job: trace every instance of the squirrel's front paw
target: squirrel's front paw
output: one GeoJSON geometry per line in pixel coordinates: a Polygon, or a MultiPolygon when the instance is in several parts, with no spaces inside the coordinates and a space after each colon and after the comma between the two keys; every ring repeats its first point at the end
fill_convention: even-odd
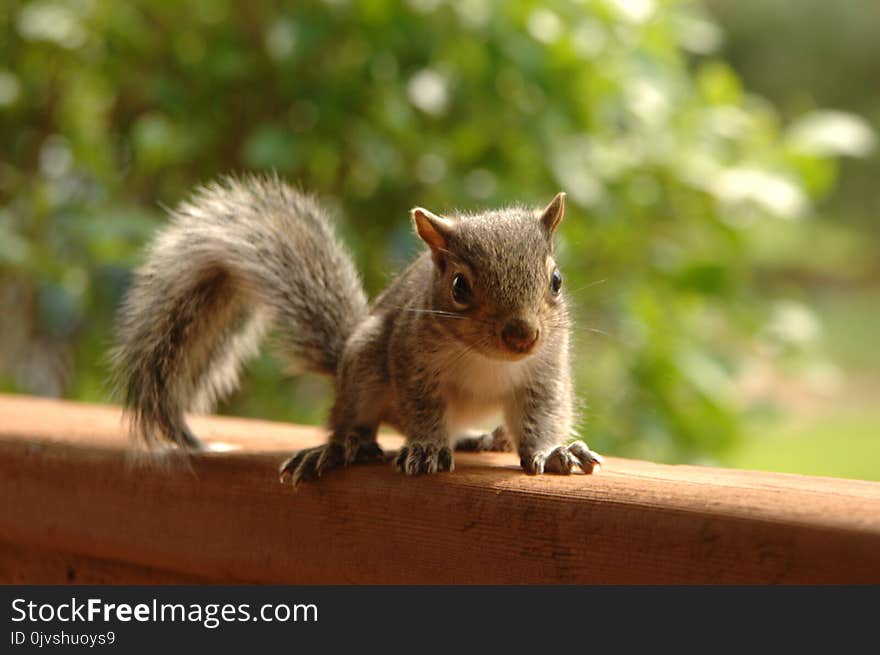
{"type": "Polygon", "coordinates": [[[559,446],[547,451],[541,451],[521,456],[521,466],[528,473],[533,475],[545,473],[554,473],[566,475],[571,474],[575,466],[579,466],[587,475],[599,469],[603,459],[597,452],[591,451],[583,441],[576,441],[566,446],[559,446]]]}
{"type": "Polygon", "coordinates": [[[445,471],[452,471],[454,467],[452,451],[448,446],[437,446],[433,444],[412,443],[402,447],[395,461],[396,468],[401,472],[408,475],[430,474],[445,471]]]}

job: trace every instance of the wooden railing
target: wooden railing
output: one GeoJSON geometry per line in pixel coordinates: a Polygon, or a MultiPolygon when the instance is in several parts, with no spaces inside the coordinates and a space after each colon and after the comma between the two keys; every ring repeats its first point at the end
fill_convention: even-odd
{"type": "MultiPolygon", "coordinates": [[[[230,418],[194,417],[192,427],[216,449],[190,458],[189,465],[168,457],[165,466],[137,464],[129,457],[119,408],[0,395],[0,581],[7,583],[170,583],[193,582],[316,583],[880,583],[880,483],[685,466],[671,466],[609,458],[600,475],[524,476],[512,454],[458,454],[455,473],[407,479],[383,464],[363,465],[333,472],[296,490],[278,482],[278,461],[296,449],[322,441],[321,429],[230,418]]],[[[392,450],[400,441],[391,435],[382,442],[392,450]]]]}

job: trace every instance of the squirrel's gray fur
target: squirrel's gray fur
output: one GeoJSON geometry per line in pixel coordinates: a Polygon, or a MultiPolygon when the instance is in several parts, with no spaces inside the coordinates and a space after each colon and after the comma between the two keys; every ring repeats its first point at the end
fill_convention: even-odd
{"type": "Polygon", "coordinates": [[[569,360],[569,316],[553,256],[553,235],[564,212],[564,194],[558,194],[542,213],[519,207],[441,217],[418,207],[411,212],[416,231],[429,247],[369,305],[351,258],[337,242],[325,214],[313,198],[272,177],[227,178],[203,188],[172,212],[172,221],[153,241],[119,312],[117,345],[113,352],[116,379],[129,413],[134,437],[152,447],[164,440],[193,449],[201,445],[185,424],[184,410],[208,411],[218,397],[236,388],[241,360],[254,353],[263,334],[273,325],[286,355],[314,371],[334,376],[336,393],[326,444],[299,452],[281,466],[296,484],[337,466],[384,457],[375,439],[380,423],[391,424],[407,439],[394,463],[406,475],[453,470],[452,448],[505,449],[514,444],[527,473],[569,473],[576,465],[590,473],[602,459],[579,441],[564,446],[571,433],[574,403],[569,360]],[[486,436],[464,438],[466,426],[500,409],[505,424],[486,436]]]}

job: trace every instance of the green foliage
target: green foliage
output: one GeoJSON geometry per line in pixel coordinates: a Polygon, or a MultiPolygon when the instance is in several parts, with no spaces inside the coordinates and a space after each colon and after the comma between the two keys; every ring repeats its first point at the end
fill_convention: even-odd
{"type": "MultiPolygon", "coordinates": [[[[711,9],[725,25],[728,37],[725,41],[724,54],[749,81],[753,89],[773,100],[782,116],[795,118],[822,106],[857,112],[876,128],[880,126],[880,89],[877,84],[880,74],[880,13],[875,0],[851,0],[835,3],[818,0],[742,0],[735,2],[708,0],[711,9]]],[[[846,162],[836,192],[824,207],[833,217],[833,222],[848,224],[860,229],[862,238],[872,239],[875,251],[880,245],[877,230],[871,228],[880,209],[880,196],[876,192],[876,181],[880,172],[880,153],[876,149],[868,161],[846,162]]],[[[817,143],[832,151],[864,156],[872,153],[859,148],[872,139],[859,134],[860,129],[842,125],[836,130],[825,130],[827,136],[850,137],[844,141],[817,143]]]]}
{"type": "MultiPolygon", "coordinates": [[[[560,188],[569,192],[569,214],[561,229],[561,261],[577,313],[576,368],[579,389],[586,399],[580,430],[600,451],[665,459],[694,459],[721,452],[734,441],[743,405],[735,384],[768,319],[766,296],[752,269],[756,226],[806,216],[811,198],[827,192],[834,181],[835,162],[784,132],[772,106],[748,93],[731,67],[713,54],[721,39],[717,28],[693,3],[611,0],[556,2],[465,0],[250,2],[232,1],[6,0],[0,20],[0,316],[0,379],[7,388],[106,400],[104,353],[112,338],[112,316],[140,249],[163,219],[160,207],[176,204],[194,185],[227,171],[272,169],[318,193],[340,213],[340,231],[355,252],[371,291],[376,292],[417,248],[405,212],[416,203],[440,210],[515,202],[542,205],[560,188]]],[[[223,410],[275,418],[316,421],[327,404],[326,384],[305,378],[283,381],[278,364],[264,355],[253,365],[244,389],[223,410]]]]}

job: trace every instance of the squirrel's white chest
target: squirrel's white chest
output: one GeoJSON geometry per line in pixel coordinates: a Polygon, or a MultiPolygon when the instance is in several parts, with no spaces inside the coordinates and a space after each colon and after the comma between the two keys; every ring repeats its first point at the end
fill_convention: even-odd
{"type": "Polygon", "coordinates": [[[443,388],[445,392],[447,427],[453,437],[466,433],[472,428],[479,426],[488,419],[498,414],[502,408],[503,402],[526,383],[529,374],[528,361],[503,361],[491,359],[478,354],[471,354],[465,356],[445,371],[443,388]]]}
{"type": "Polygon", "coordinates": [[[497,360],[475,353],[466,355],[445,371],[444,387],[451,400],[465,405],[472,404],[480,406],[491,405],[496,406],[512,393],[526,383],[528,376],[528,360],[510,361],[497,360]]]}

